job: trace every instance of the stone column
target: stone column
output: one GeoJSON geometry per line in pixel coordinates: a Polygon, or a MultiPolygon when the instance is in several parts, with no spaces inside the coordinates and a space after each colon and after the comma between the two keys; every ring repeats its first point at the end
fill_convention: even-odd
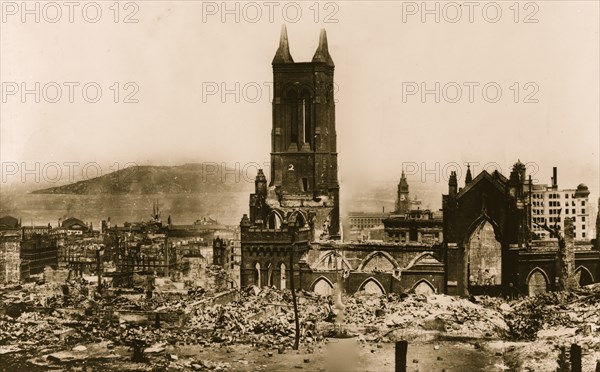
{"type": "Polygon", "coordinates": [[[559,279],[559,290],[570,290],[579,286],[575,278],[574,272],[575,268],[574,234],[573,225],[573,218],[565,218],[564,223],[564,239],[559,239],[559,262],[560,266],[559,279]]]}
{"type": "Polygon", "coordinates": [[[596,220],[596,241],[595,248],[599,250],[600,250],[600,197],[598,200],[598,205],[597,203],[598,210],[596,220]]]}

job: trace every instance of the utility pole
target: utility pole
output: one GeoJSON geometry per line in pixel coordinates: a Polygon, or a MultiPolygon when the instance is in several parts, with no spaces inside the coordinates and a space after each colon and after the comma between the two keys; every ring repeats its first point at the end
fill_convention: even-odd
{"type": "Polygon", "coordinates": [[[101,251],[103,250],[103,246],[101,245],[97,245],[96,248],[96,261],[97,281],[97,288],[98,292],[102,292],[102,270],[103,272],[102,258],[101,251]]]}
{"type": "Polygon", "coordinates": [[[293,350],[298,350],[299,346],[300,331],[298,311],[297,300],[295,291],[294,270],[294,253],[296,242],[296,220],[293,214],[289,219],[288,229],[291,233],[290,266],[290,287],[292,294],[293,307],[294,311],[295,325],[295,339],[294,343],[293,350]]]}

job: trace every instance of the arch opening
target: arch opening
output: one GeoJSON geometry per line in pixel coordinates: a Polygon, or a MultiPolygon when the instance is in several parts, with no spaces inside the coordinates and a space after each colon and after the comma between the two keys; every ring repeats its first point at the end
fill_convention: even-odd
{"type": "Polygon", "coordinates": [[[260,270],[261,272],[260,264],[259,262],[256,262],[254,266],[254,284],[258,287],[260,288],[261,287],[261,283],[260,270]]]}
{"type": "Polygon", "coordinates": [[[502,253],[501,244],[496,238],[493,225],[486,219],[473,232],[468,240],[468,278],[469,286],[493,286],[502,284],[502,253]]]}
{"type": "Polygon", "coordinates": [[[271,262],[269,262],[267,268],[267,286],[270,287],[273,285],[273,266],[271,262]]]}
{"type": "Polygon", "coordinates": [[[281,263],[280,266],[280,289],[285,289],[286,287],[286,265],[283,263],[281,263]]]}
{"type": "Polygon", "coordinates": [[[368,278],[363,282],[359,288],[360,291],[363,291],[368,294],[380,295],[384,295],[385,291],[382,285],[376,279],[372,278],[368,278]]]}
{"type": "Polygon", "coordinates": [[[315,266],[315,269],[320,270],[349,270],[351,269],[350,265],[347,261],[341,254],[333,252],[328,252],[321,257],[315,266]]]}
{"type": "Polygon", "coordinates": [[[548,281],[547,276],[544,271],[538,268],[534,268],[530,273],[528,277],[528,283],[527,281],[528,288],[528,292],[529,296],[533,296],[547,292],[548,281]]]}
{"type": "Polygon", "coordinates": [[[271,229],[280,229],[282,224],[282,218],[279,214],[279,213],[275,211],[271,211],[268,217],[268,228],[271,229]]]}
{"type": "Polygon", "coordinates": [[[417,294],[419,294],[427,296],[436,293],[435,289],[431,283],[424,279],[422,279],[413,286],[413,291],[417,294]]]}
{"type": "Polygon", "coordinates": [[[399,266],[391,256],[384,252],[378,251],[370,254],[365,258],[359,267],[359,270],[366,272],[391,272],[399,266]]]}
{"type": "Polygon", "coordinates": [[[582,266],[581,266],[576,269],[575,273],[575,277],[580,286],[584,286],[595,283],[593,277],[591,273],[586,267],[582,266]]]}
{"type": "Polygon", "coordinates": [[[320,277],[314,282],[312,287],[315,294],[318,294],[323,296],[327,296],[332,295],[333,290],[333,286],[330,281],[323,277],[320,277]]]}

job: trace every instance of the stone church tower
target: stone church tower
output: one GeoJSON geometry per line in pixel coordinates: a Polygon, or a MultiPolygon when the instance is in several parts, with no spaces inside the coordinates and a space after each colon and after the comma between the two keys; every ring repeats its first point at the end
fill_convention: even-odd
{"type": "Polygon", "coordinates": [[[278,288],[288,288],[292,274],[291,267],[295,269],[293,274],[300,284],[300,259],[309,249],[314,241],[340,240],[339,195],[339,185],[337,175],[337,150],[335,124],[335,106],[333,94],[334,63],[329,53],[325,30],[321,31],[318,47],[311,62],[294,62],[290,52],[285,25],[282,30],[279,45],[272,63],[274,78],[274,86],[270,180],[268,182],[263,170],[259,170],[255,181],[255,192],[249,196],[249,215],[244,215],[240,223],[241,233],[241,285],[274,286],[278,288]]]}
{"type": "Polygon", "coordinates": [[[314,211],[319,219],[318,215],[322,215],[322,208],[331,209],[328,215],[328,235],[333,238],[339,236],[339,187],[337,175],[337,145],[335,124],[334,79],[334,63],[329,53],[326,32],[321,30],[318,47],[311,62],[295,62],[290,54],[286,28],[283,26],[278,49],[272,62],[274,81],[273,120],[272,133],[270,186],[275,188],[282,208],[301,208],[314,211]]]}

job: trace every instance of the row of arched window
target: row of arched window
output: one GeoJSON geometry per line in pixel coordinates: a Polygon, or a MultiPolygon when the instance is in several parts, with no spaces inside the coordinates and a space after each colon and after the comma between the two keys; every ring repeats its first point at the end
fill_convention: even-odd
{"type": "MultiPolygon", "coordinates": [[[[382,284],[377,279],[370,277],[363,281],[359,287],[358,291],[362,291],[366,293],[380,295],[387,294],[382,284]]],[[[327,296],[332,295],[333,287],[333,283],[328,278],[321,276],[314,281],[311,286],[312,291],[320,295],[327,296]]],[[[435,293],[435,287],[430,282],[425,279],[422,279],[414,284],[411,290],[418,294],[422,294],[426,295],[435,293]]]]}
{"type": "Polygon", "coordinates": [[[285,289],[287,277],[286,266],[283,262],[276,266],[269,262],[266,268],[261,268],[260,262],[256,262],[254,266],[253,283],[259,288],[264,286],[273,287],[273,286],[279,289],[285,289]]]}
{"type": "MultiPolygon", "coordinates": [[[[550,281],[549,277],[544,270],[536,266],[529,274],[527,278],[528,294],[531,296],[547,292],[550,281]]],[[[576,279],[579,285],[583,286],[594,283],[594,279],[591,273],[587,268],[583,266],[579,266],[575,272],[576,279]]]]}

